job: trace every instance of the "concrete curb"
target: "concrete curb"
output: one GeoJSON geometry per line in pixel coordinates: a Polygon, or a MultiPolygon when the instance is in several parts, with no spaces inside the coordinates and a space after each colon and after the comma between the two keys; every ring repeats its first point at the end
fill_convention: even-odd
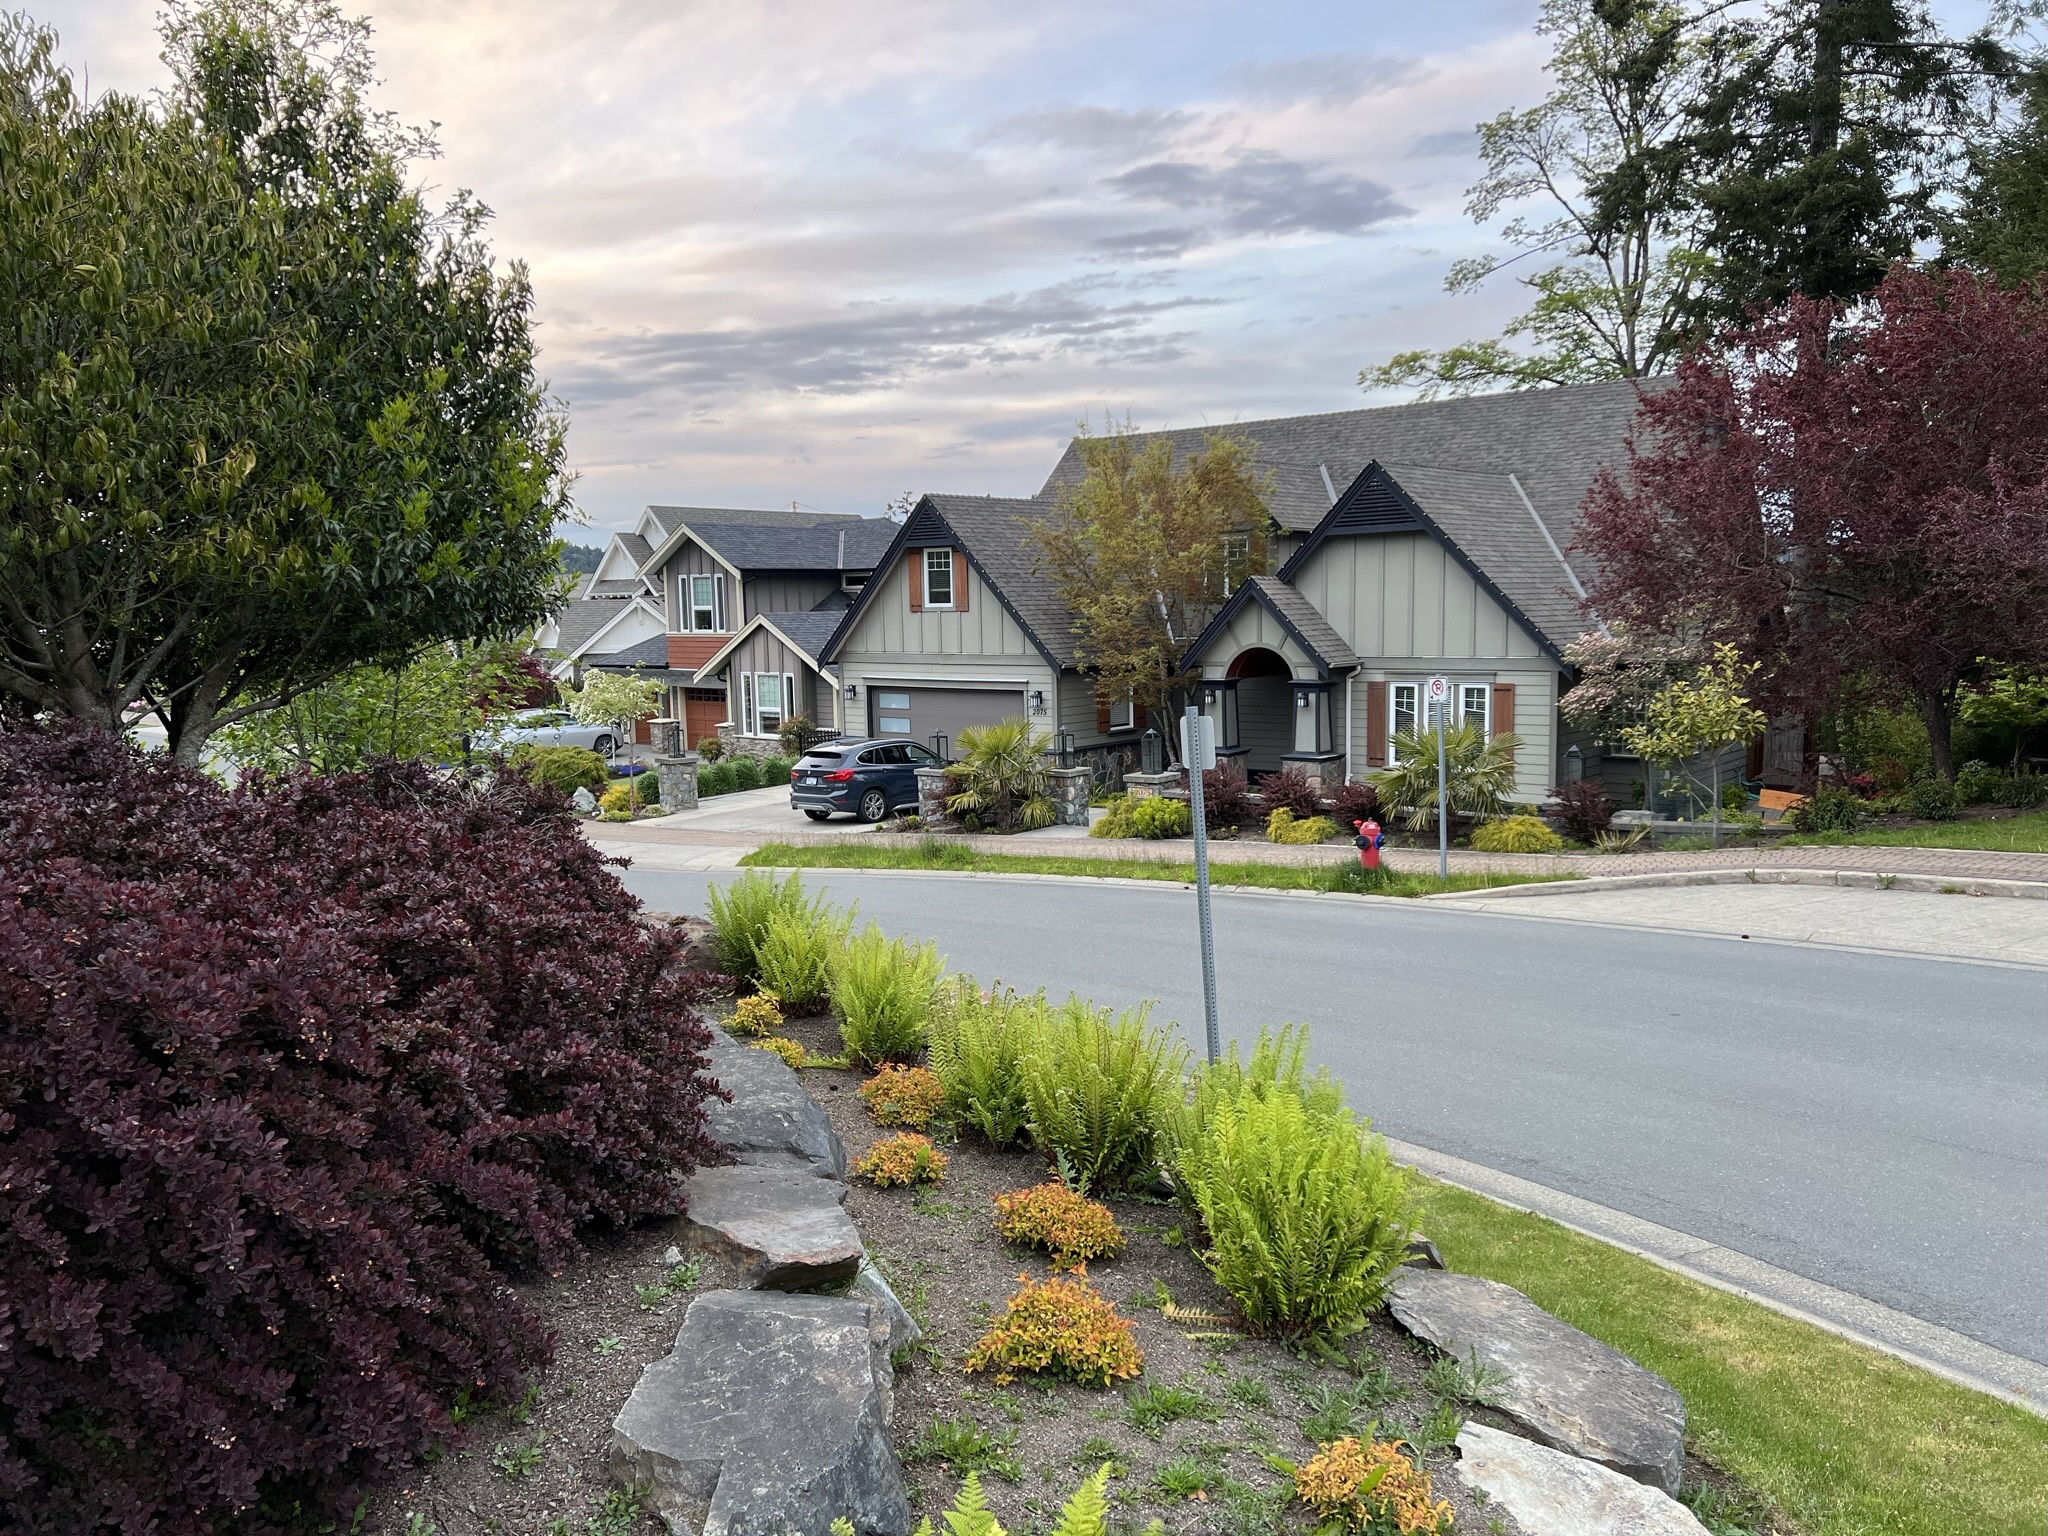
{"type": "Polygon", "coordinates": [[[2048,883],[1976,877],[1766,867],[1762,868],[1663,872],[1616,876],[1588,876],[1573,880],[1508,885],[1471,891],[1445,892],[1410,899],[1436,903],[1647,888],[1719,885],[1798,885],[2025,898],[2048,900],[2048,883]]]}
{"type": "Polygon", "coordinates": [[[2048,1365],[2010,1354],[1975,1339],[1701,1239],[1454,1156],[1390,1138],[1386,1142],[1395,1159],[1427,1175],[1512,1208],[1528,1211],[1708,1286],[1728,1293],[2048,1418],[2048,1365]]]}

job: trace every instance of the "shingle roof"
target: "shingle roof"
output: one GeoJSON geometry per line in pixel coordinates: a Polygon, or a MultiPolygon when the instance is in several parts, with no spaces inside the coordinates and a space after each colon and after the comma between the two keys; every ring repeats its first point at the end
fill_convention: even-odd
{"type": "Polygon", "coordinates": [[[933,494],[925,499],[945,521],[1021,623],[1059,666],[1074,666],[1076,659],[1072,612],[1062,600],[1052,579],[1038,569],[1039,546],[1031,539],[1031,530],[1055,515],[1056,507],[1050,500],[933,494]]]}
{"type": "Polygon", "coordinates": [[[657,635],[622,650],[587,656],[583,660],[586,666],[611,669],[627,669],[637,667],[667,668],[668,659],[667,635],[657,635]]]}
{"type": "MultiPolygon", "coordinates": [[[[1254,444],[1258,466],[1274,478],[1270,509],[1282,527],[1299,533],[1312,529],[1333,503],[1320,473],[1325,466],[1339,494],[1371,461],[1516,474],[1562,546],[1569,546],[1579,506],[1600,465],[1618,459],[1637,406],[1638,388],[1662,388],[1666,380],[1612,381],[1145,434],[1143,440],[1161,436],[1173,441],[1177,457],[1200,447],[1212,435],[1236,436],[1254,444]]],[[[1046,498],[1078,482],[1083,471],[1077,446],[1071,442],[1039,494],[1046,498]]]]}
{"type": "Polygon", "coordinates": [[[636,569],[643,564],[652,552],[652,548],[648,541],[636,533],[620,532],[613,535],[614,540],[633,558],[636,569]]]}
{"type": "Polygon", "coordinates": [[[871,571],[898,532],[899,525],[887,519],[840,518],[828,525],[803,527],[713,522],[708,519],[686,523],[692,535],[740,570],[871,571]]]}
{"type": "Polygon", "coordinates": [[[794,645],[814,659],[818,658],[843,617],[843,611],[814,609],[809,611],[769,613],[759,616],[767,623],[773,626],[794,645]]]}
{"type": "Polygon", "coordinates": [[[593,577],[585,585],[579,596],[585,599],[596,598],[626,598],[640,595],[646,592],[646,585],[639,578],[598,581],[593,577]]]}
{"type": "Polygon", "coordinates": [[[555,617],[557,636],[555,650],[572,655],[624,610],[624,603],[620,598],[581,598],[567,603],[555,617]]]}
{"type": "Polygon", "coordinates": [[[1263,600],[1275,613],[1327,667],[1333,669],[1356,666],[1359,659],[1350,646],[1312,603],[1298,591],[1273,577],[1259,576],[1250,579],[1246,584],[1258,599],[1263,600]]]}
{"type": "Polygon", "coordinates": [[[768,509],[742,509],[654,504],[647,506],[646,511],[667,534],[673,534],[678,526],[703,522],[730,525],[744,524],[759,527],[806,527],[851,520],[862,520],[858,514],[776,508],[768,509]]]}

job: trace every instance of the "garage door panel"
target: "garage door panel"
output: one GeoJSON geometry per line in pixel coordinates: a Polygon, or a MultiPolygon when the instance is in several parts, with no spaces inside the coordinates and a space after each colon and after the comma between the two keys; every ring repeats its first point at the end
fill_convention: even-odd
{"type": "Polygon", "coordinates": [[[964,728],[991,724],[1025,714],[1025,702],[1022,690],[871,685],[869,693],[871,731],[878,735],[904,735],[927,744],[934,735],[942,734],[955,743],[964,728]]]}

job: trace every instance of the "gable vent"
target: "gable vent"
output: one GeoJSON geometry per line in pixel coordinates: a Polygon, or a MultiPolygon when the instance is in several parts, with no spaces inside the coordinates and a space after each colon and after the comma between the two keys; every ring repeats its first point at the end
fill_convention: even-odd
{"type": "Polygon", "coordinates": [[[951,531],[943,519],[931,508],[920,506],[910,518],[904,538],[907,545],[931,543],[950,543],[952,539],[951,531]]]}
{"type": "Polygon", "coordinates": [[[1328,527],[1328,534],[1363,534],[1423,531],[1423,526],[1391,485],[1383,472],[1378,472],[1352,492],[1348,502],[1328,527]]]}

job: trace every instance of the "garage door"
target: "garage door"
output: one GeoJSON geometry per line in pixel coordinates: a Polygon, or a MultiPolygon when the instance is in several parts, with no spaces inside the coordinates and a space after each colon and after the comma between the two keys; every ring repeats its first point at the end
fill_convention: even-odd
{"type": "Polygon", "coordinates": [[[875,735],[903,735],[928,744],[934,735],[945,735],[950,749],[956,743],[962,728],[991,724],[1024,714],[1025,702],[1022,690],[913,687],[895,688],[877,684],[869,689],[870,727],[875,735]]]}

